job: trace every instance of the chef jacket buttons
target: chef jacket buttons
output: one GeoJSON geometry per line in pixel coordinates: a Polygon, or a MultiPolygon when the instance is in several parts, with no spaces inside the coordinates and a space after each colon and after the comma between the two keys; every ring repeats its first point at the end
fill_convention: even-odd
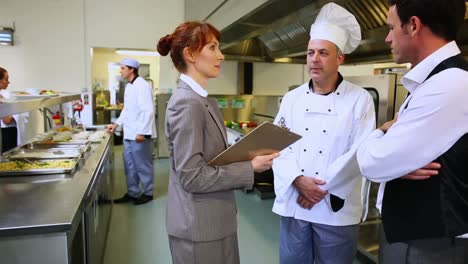
{"type": "Polygon", "coordinates": [[[331,109],[328,109],[328,112],[331,112],[331,109]]]}
{"type": "Polygon", "coordinates": [[[304,149],[304,152],[306,152],[306,149],[304,149]]]}
{"type": "Polygon", "coordinates": [[[304,172],[304,169],[302,169],[301,172],[304,172]]]}
{"type": "Polygon", "coordinates": [[[326,133],[326,130],[323,130],[323,133],[326,133]]]}
{"type": "Polygon", "coordinates": [[[337,91],[337,95],[340,95],[339,91],[338,93],[337,91]]]}
{"type": "Polygon", "coordinates": [[[322,151],[320,149],[319,153],[322,154],[322,151]]]}
{"type": "Polygon", "coordinates": [[[308,128],[305,128],[306,131],[308,131],[308,128]]]}
{"type": "Polygon", "coordinates": [[[320,173],[316,172],[314,173],[317,175],[320,173]]]}
{"type": "Polygon", "coordinates": [[[306,109],[306,111],[309,111],[309,109],[306,109]]]}
{"type": "Polygon", "coordinates": [[[309,94],[309,92],[306,93],[309,94]]]}

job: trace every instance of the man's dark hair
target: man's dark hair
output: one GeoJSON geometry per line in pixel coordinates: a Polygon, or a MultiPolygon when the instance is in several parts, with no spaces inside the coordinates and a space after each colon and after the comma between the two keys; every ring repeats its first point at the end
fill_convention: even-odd
{"type": "Polygon", "coordinates": [[[133,70],[133,72],[136,76],[140,75],[138,73],[138,68],[130,67],[132,66],[126,66],[131,70],[133,70]]]}
{"type": "Polygon", "coordinates": [[[391,6],[395,5],[397,13],[403,25],[409,22],[409,19],[413,16],[418,17],[424,25],[428,26],[433,33],[438,36],[443,38],[448,41],[455,40],[458,32],[464,22],[465,8],[466,10],[465,0],[388,0],[389,5],[391,6]]]}
{"type": "Polygon", "coordinates": [[[7,72],[4,68],[0,67],[0,80],[3,80],[4,79],[7,72]]]}

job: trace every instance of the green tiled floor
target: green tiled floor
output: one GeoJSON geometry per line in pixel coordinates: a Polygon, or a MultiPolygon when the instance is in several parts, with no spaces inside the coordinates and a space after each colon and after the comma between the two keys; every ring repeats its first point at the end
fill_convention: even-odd
{"type": "MultiPolygon", "coordinates": [[[[109,232],[107,246],[104,258],[104,264],[171,264],[171,259],[165,225],[166,196],[168,181],[168,159],[155,160],[155,200],[147,204],[136,206],[132,204],[114,204],[109,232]]],[[[241,263],[270,264],[278,263],[278,239],[279,217],[271,212],[273,200],[260,200],[257,194],[237,192],[238,208],[238,232],[241,263]]],[[[115,175],[114,197],[119,197],[126,192],[125,180],[122,159],[122,146],[115,146],[115,175]]]]}

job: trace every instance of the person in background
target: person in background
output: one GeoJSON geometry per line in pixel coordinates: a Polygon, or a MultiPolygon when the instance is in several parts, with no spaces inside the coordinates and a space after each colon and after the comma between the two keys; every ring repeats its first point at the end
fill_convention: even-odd
{"type": "Polygon", "coordinates": [[[395,63],[411,63],[412,68],[400,81],[410,93],[400,109],[398,117],[374,131],[358,150],[357,157],[363,176],[373,181],[382,183],[379,194],[383,226],[380,239],[379,263],[461,263],[468,263],[468,240],[459,236],[468,233],[468,71],[468,66],[455,41],[457,33],[464,23],[466,8],[464,0],[390,0],[387,21],[389,32],[385,41],[390,45],[395,63]]]}
{"type": "Polygon", "coordinates": [[[123,203],[132,202],[135,204],[143,204],[153,200],[153,184],[154,180],[153,159],[154,138],[156,138],[155,115],[155,110],[153,96],[153,90],[149,83],[138,75],[139,62],[133,59],[125,58],[121,60],[121,74],[122,78],[128,81],[125,89],[124,100],[124,107],[118,119],[106,129],[112,133],[119,126],[123,125],[124,139],[124,165],[128,191],[120,198],[113,201],[116,203],[123,203]]]}
{"type": "Polygon", "coordinates": [[[344,60],[344,53],[348,54],[357,48],[361,39],[360,27],[354,16],[345,9],[333,3],[329,3],[322,7],[310,31],[310,39],[307,49],[307,67],[311,80],[286,94],[283,99],[274,123],[303,136],[300,140],[281,152],[281,156],[273,161],[274,183],[276,196],[272,211],[280,215],[280,263],[285,264],[312,263],[352,263],[356,253],[359,225],[363,211],[361,198],[362,180],[355,156],[357,147],[375,128],[375,110],[372,97],[366,90],[344,80],[338,69],[344,60]]]}
{"type": "Polygon", "coordinates": [[[174,32],[161,38],[157,45],[158,52],[163,56],[170,55],[175,67],[181,74],[177,89],[173,93],[167,105],[165,129],[169,149],[170,175],[167,203],[167,218],[166,223],[173,263],[178,264],[192,263],[207,264],[224,264],[239,263],[237,232],[235,189],[251,189],[254,182],[254,172],[261,172],[270,168],[273,160],[279,153],[255,157],[252,161],[238,162],[221,166],[211,166],[207,163],[228,147],[227,138],[222,116],[215,99],[208,98],[207,84],[209,79],[218,77],[224,56],[219,49],[220,32],[210,24],[199,22],[185,22],[177,27],[174,32]]]}
{"type": "MultiPolygon", "coordinates": [[[[8,116],[1,117],[1,132],[2,144],[1,153],[5,152],[13,148],[17,147],[18,134],[16,122],[13,116],[10,115],[8,116]]],[[[4,68],[0,67],[0,97],[6,98],[10,97],[6,90],[9,84],[9,74],[4,68]]]]}

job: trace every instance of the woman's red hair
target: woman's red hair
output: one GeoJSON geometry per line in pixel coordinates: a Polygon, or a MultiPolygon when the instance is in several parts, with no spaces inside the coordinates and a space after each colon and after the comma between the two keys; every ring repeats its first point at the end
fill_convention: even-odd
{"type": "Polygon", "coordinates": [[[183,73],[186,72],[187,65],[184,59],[183,52],[184,48],[188,48],[190,51],[197,52],[201,51],[204,46],[213,39],[213,37],[220,41],[220,32],[215,27],[208,23],[193,21],[180,24],[171,35],[166,35],[160,39],[157,45],[157,50],[161,56],[165,56],[170,52],[171,58],[177,70],[183,73]]]}

